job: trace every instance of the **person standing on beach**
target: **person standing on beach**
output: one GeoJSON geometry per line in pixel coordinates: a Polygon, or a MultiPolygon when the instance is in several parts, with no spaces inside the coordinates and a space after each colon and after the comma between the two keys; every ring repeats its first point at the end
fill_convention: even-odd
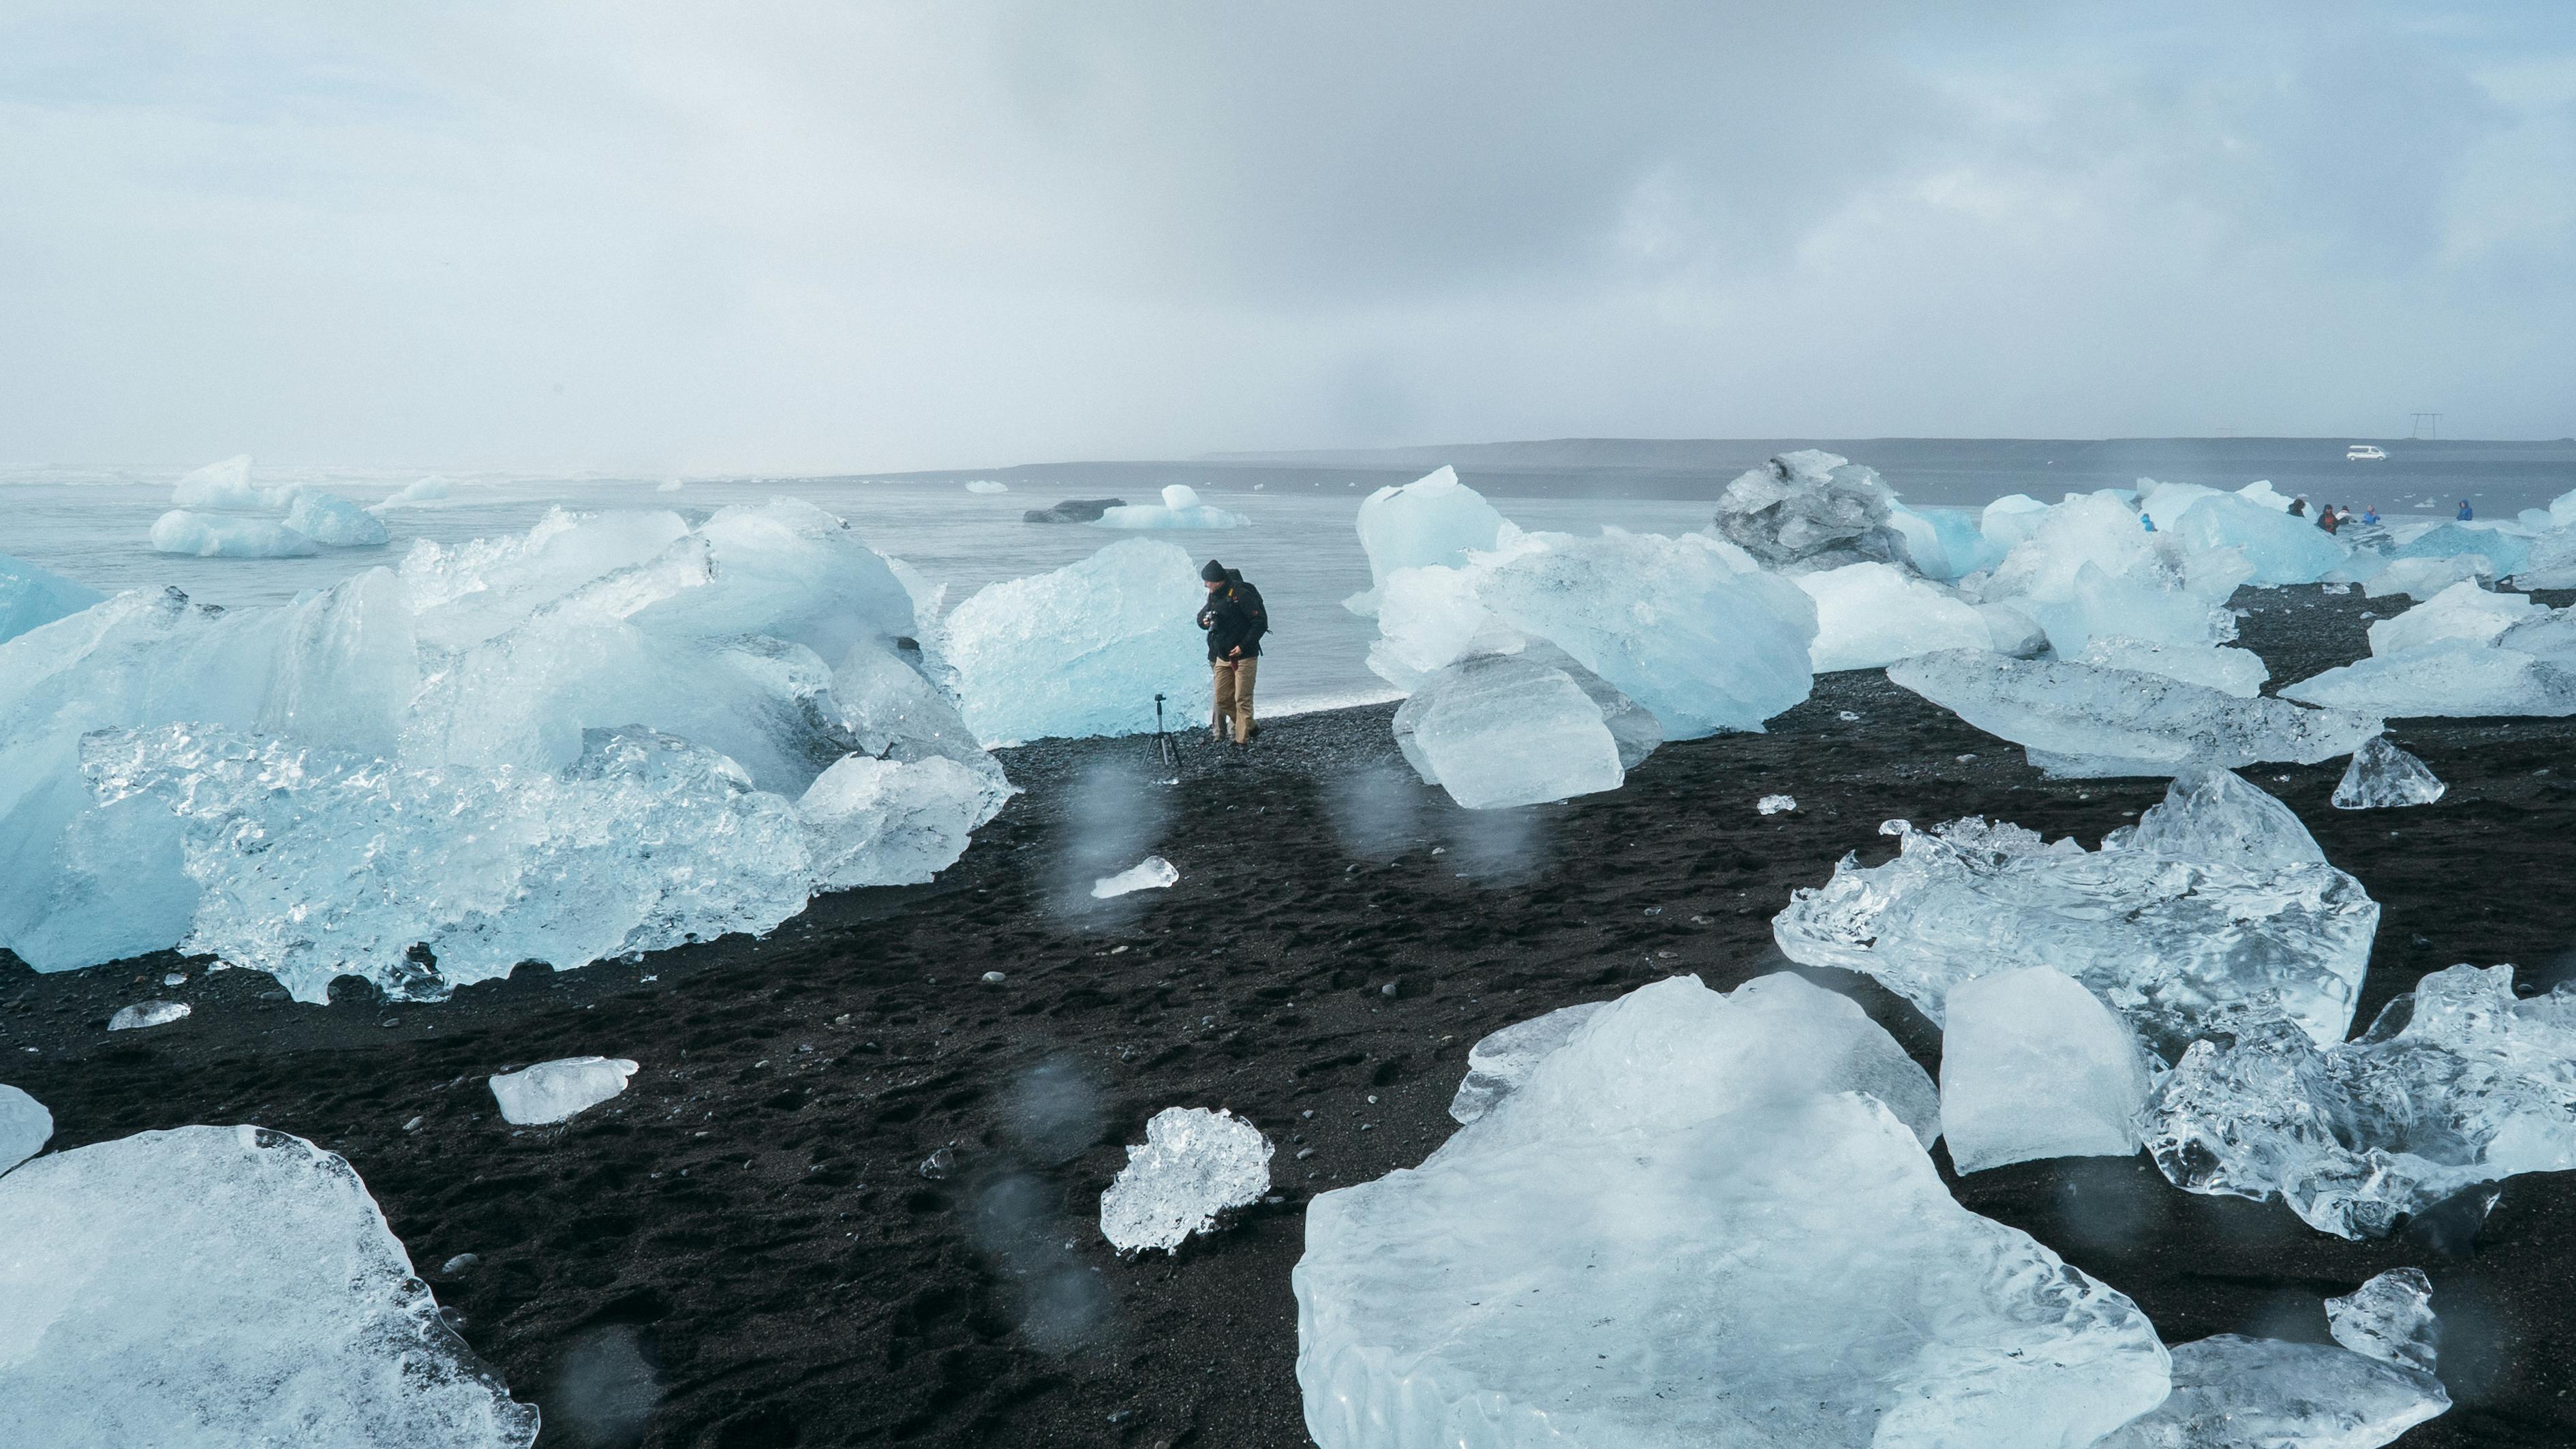
{"type": "Polygon", "coordinates": [[[2320,512],[2317,519],[2317,527],[2331,534],[2338,532],[2341,520],[2337,513],[2336,506],[2329,502],[2320,512]]]}
{"type": "Polygon", "coordinates": [[[1258,589],[1243,579],[1240,573],[1211,558],[1200,572],[1209,598],[1197,617],[1197,624],[1207,632],[1207,649],[1213,677],[1211,740],[1222,744],[1230,717],[1236,745],[1249,744],[1256,732],[1253,703],[1261,640],[1267,629],[1266,612],[1258,589]]]}

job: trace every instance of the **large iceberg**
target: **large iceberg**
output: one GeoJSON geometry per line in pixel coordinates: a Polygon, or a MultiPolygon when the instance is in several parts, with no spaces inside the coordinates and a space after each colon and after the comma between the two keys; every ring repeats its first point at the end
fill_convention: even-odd
{"type": "Polygon", "coordinates": [[[1306,1252],[1294,1271],[1306,1429],[1323,1449],[1494,1449],[1550,1442],[1617,1448],[1687,1444],[1851,1446],[1952,1443],[2011,1449],[2082,1445],[2164,1400],[2170,1387],[2162,1345],[2137,1307],[2023,1234],[1958,1207],[1922,1146],[1933,1130],[1929,1081],[1853,1003],[1783,974],[1719,995],[1686,976],[1647,986],[1605,1007],[1419,1167],[1316,1197],[1306,1212],[1306,1252]]]}
{"type": "Polygon", "coordinates": [[[174,509],[161,515],[150,529],[149,542],[156,552],[206,557],[249,558],[308,557],[320,551],[312,539],[281,522],[263,518],[236,517],[174,509]]]}
{"type": "Polygon", "coordinates": [[[1720,497],[1715,516],[1716,533],[1768,566],[1831,567],[1858,561],[1902,561],[1906,557],[1904,536],[1890,521],[1897,497],[1874,470],[1822,450],[1806,449],[1779,455],[1735,478],[1720,497]]]}
{"type": "Polygon", "coordinates": [[[1961,581],[1984,603],[2009,603],[2042,625],[2058,654],[2072,657],[2098,633],[2193,647],[2223,644],[2235,636],[2234,618],[2221,606],[2234,588],[2252,575],[2253,567],[2237,547],[2190,546],[2174,534],[2145,532],[2139,514],[2118,496],[2078,494],[2035,514],[2013,515],[2027,522],[2010,550],[1988,575],[1961,581]]]}
{"type": "Polygon", "coordinates": [[[349,500],[318,491],[298,490],[284,519],[285,526],[319,544],[337,547],[356,547],[384,545],[390,536],[384,524],[372,512],[349,500]]]}
{"type": "Polygon", "coordinates": [[[84,610],[105,597],[92,589],[20,559],[0,553],[0,644],[36,627],[84,610]]]}
{"type": "Polygon", "coordinates": [[[317,1001],[336,970],[366,973],[399,994],[428,995],[533,958],[561,967],[736,930],[763,932],[798,909],[809,890],[869,879],[926,880],[1009,795],[1008,782],[914,662],[915,606],[894,572],[836,517],[792,500],[720,510],[694,529],[672,514],[551,515],[525,536],[413,548],[399,570],[376,568],[283,608],[209,610],[176,593],[129,593],[0,644],[0,940],[41,970],[60,970],[179,944],[278,974],[298,996],[317,1001]],[[436,971],[414,960],[411,946],[432,947],[436,971]]]}
{"type": "Polygon", "coordinates": [[[2311,1226],[2348,1238],[2383,1237],[2407,1218],[2471,1186],[2518,1174],[2576,1167],[2576,985],[2518,1000],[2509,965],[2482,969],[2461,964],[2430,975],[2388,1006],[2364,1036],[2351,1042],[2321,1038],[2277,1016],[2255,1011],[2192,1045],[2161,1085],[2149,1107],[2147,1145],[2167,1177],[2187,1190],[2268,1200],[2276,1195],[2311,1226]]]}
{"type": "Polygon", "coordinates": [[[2357,660],[2280,689],[2283,699],[2383,717],[2557,717],[2576,714],[2576,671],[2508,649],[2463,639],[2451,639],[2398,653],[2357,660]]]}
{"type": "Polygon", "coordinates": [[[1888,668],[1889,680],[1957,713],[1966,723],[2024,747],[2033,763],[2058,776],[2169,775],[2193,769],[2278,761],[2313,763],[2349,753],[2383,728],[2379,717],[2343,708],[2311,709],[2270,697],[2243,698],[2163,674],[2065,661],[2024,661],[1976,651],[1952,651],[1910,658],[1888,668]]]}
{"type": "Polygon", "coordinates": [[[2044,964],[1997,972],[1960,982],[1947,991],[1940,1080],[1942,1130],[1955,1166],[1962,1173],[2033,1159],[2089,1155],[2128,1156],[2141,1146],[2136,1118],[2153,1084],[2149,1058],[2129,1028],[2082,985],[2044,964]]]}
{"type": "Polygon", "coordinates": [[[1194,488],[1175,483],[1161,489],[1161,505],[1123,505],[1106,508],[1091,524],[1097,527],[1122,530],[1224,530],[1249,526],[1249,517],[1203,504],[1194,488]]]}
{"type": "Polygon", "coordinates": [[[1869,973],[1940,1022],[1951,990],[1979,977],[2023,966],[2051,966],[2083,983],[2168,1058],[2219,1023],[2258,1004],[2275,1004],[2321,1045],[2343,1038],[2366,970],[2380,909],[2354,878],[2327,864],[2286,807],[2228,772],[2210,772],[2179,780],[2128,836],[2089,853],[2070,839],[2046,845],[2031,831],[1974,817],[1922,832],[1898,820],[1881,827],[1901,840],[1897,858],[1869,869],[1847,855],[1824,887],[1799,889],[1774,921],[1774,939],[1791,961],[1869,973]]]}
{"type": "Polygon", "coordinates": [[[538,1411],[516,1401],[449,1326],[362,1182],[345,1161],[299,1138],[251,1127],[194,1126],[151,1132],[38,1157],[0,1179],[0,1442],[19,1449],[112,1445],[400,1445],[410,1449],[525,1449],[538,1433],[538,1411]]]}
{"type": "Polygon", "coordinates": [[[1814,672],[1876,668],[1913,655],[1951,649],[1983,649],[1995,647],[1995,634],[1977,607],[1954,592],[1883,563],[1864,562],[1797,575],[1794,582],[1815,602],[1818,627],[1810,652],[1814,672]]]}
{"type": "Polygon", "coordinates": [[[1493,551],[1511,525],[1479,494],[1461,483],[1452,467],[1445,466],[1407,485],[1380,488],[1360,504],[1356,531],[1371,568],[1372,587],[1344,601],[1352,611],[1369,617],[1377,614],[1379,593],[1390,576],[1401,569],[1429,566],[1463,567],[1469,553],[1493,551]]]}
{"type": "Polygon", "coordinates": [[[1053,572],[990,584],[958,605],[943,622],[943,643],[968,726],[987,747],[1036,739],[1145,733],[1156,728],[1155,695],[1182,702],[1172,718],[1188,719],[1209,686],[1203,637],[1194,620],[1205,596],[1196,565],[1177,544],[1134,538],[1111,544],[1089,558],[1053,572]]]}

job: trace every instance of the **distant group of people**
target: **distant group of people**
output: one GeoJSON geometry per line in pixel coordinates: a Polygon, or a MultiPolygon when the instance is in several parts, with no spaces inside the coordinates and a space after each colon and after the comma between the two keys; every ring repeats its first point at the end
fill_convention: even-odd
{"type": "MultiPolygon", "coordinates": [[[[2328,502],[2318,513],[2316,519],[2317,527],[2330,534],[2335,533],[2346,523],[2355,522],[2357,517],[2349,510],[2328,502]]],[[[2373,505],[2367,505],[2357,519],[2363,525],[2376,525],[2382,520],[2373,505]]],[[[2306,516],[2307,502],[2304,496],[2293,498],[2286,511],[2293,516],[2306,516]]],[[[2457,517],[2464,521],[2472,516],[2468,501],[2463,499],[2457,517]]]]}

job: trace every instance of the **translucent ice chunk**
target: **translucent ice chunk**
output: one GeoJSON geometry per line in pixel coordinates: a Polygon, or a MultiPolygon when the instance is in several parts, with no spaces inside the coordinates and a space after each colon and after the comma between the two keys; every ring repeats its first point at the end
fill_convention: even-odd
{"type": "Polygon", "coordinates": [[[639,1066],[634,1060],[585,1056],[548,1061],[488,1078],[488,1084],[505,1121],[517,1126],[559,1123],[622,1093],[639,1066]]]}
{"type": "Polygon", "coordinates": [[[1498,1449],[1549,1441],[1606,1446],[1716,1444],[2060,1446],[2085,1443],[2164,1398],[2168,1385],[2161,1345],[2137,1308],[2019,1232],[1961,1210],[1943,1186],[1918,1137],[1870,1089],[1890,1090],[1901,1062],[1927,1097],[1928,1081],[1850,1002],[1783,975],[1717,997],[1689,977],[1650,985],[1603,1008],[1505,1097],[1416,1168],[1316,1197],[1307,1210],[1306,1252],[1294,1271],[1306,1429],[1323,1449],[1498,1449]]]}
{"type": "Polygon", "coordinates": [[[320,544],[331,546],[369,546],[386,544],[390,538],[386,527],[375,515],[350,500],[315,491],[298,490],[285,518],[286,527],[320,544]]]}
{"type": "Polygon", "coordinates": [[[1448,1111],[1452,1119],[1462,1124],[1475,1121],[1522,1084],[1540,1061],[1560,1047],[1606,1003],[1592,1002],[1566,1007],[1494,1032],[1478,1040],[1468,1052],[1468,1072],[1454,1095],[1448,1111]]]}
{"type": "Polygon", "coordinates": [[[2576,1116],[2576,987],[2516,1000],[2510,966],[2480,969],[2462,965],[2431,974],[2389,1006],[2362,1039],[2324,1044],[2275,1017],[2252,1015],[2193,1045],[2158,1089],[2148,1113],[2148,1146],[2168,1179],[2191,1191],[2267,1200],[2277,1195],[2312,1226],[2348,1238],[2383,1237],[2404,1218],[2472,1186],[2521,1173],[2576,1168],[2576,1137],[2565,1125],[2576,1116]]]}
{"type": "Polygon", "coordinates": [[[1940,1082],[1942,1130],[1957,1170],[1964,1173],[2034,1159],[2069,1156],[2128,1156],[2141,1146],[2135,1118],[2153,1084],[2145,1054],[2129,1027],[2080,984],[2046,965],[1987,974],[1958,984],[1947,993],[1940,1082]]]}
{"type": "Polygon", "coordinates": [[[2237,495],[2212,494],[2193,500],[2170,530],[2189,547],[2200,549],[2240,548],[2253,569],[2249,582],[2265,586],[2316,582],[2344,562],[2351,550],[2336,537],[2315,526],[2312,518],[2263,507],[2237,495]]]}
{"type": "Polygon", "coordinates": [[[1007,493],[1009,489],[1007,484],[997,480],[977,479],[968,481],[964,486],[967,492],[983,495],[995,495],[1007,493]]]}
{"type": "Polygon", "coordinates": [[[0,643],[35,628],[86,609],[102,600],[103,594],[15,557],[0,553],[0,643]]]}
{"type": "Polygon", "coordinates": [[[1873,469],[1852,464],[1838,455],[1810,449],[1780,455],[1732,480],[1718,502],[1715,524],[1718,534],[1766,564],[1824,567],[1865,560],[1897,560],[1905,558],[1903,535],[1889,523],[1896,496],[1873,469]]]}
{"type": "Polygon", "coordinates": [[[1815,601],[1819,629],[1810,653],[1814,672],[1882,667],[1900,658],[1938,650],[1989,648],[1993,636],[1976,606],[1947,590],[1883,563],[1865,562],[1798,575],[1795,583],[1815,601]]]}
{"type": "Polygon", "coordinates": [[[2376,1275],[2348,1296],[2327,1299],[2324,1306],[2333,1338],[2347,1350],[2428,1373],[2435,1372],[2438,1353],[2438,1322],[2431,1308],[2431,1283],[2422,1270],[2406,1266],[2376,1275]]]}
{"type": "Polygon", "coordinates": [[[2422,761],[2380,736],[2366,742],[2356,751],[2330,802],[2338,809],[2355,809],[2399,807],[2438,802],[2448,788],[2422,761]]]}
{"type": "Polygon", "coordinates": [[[2525,617],[2496,636],[2492,641],[2497,647],[2518,652],[2567,669],[2576,670],[2576,607],[2542,611],[2525,617]]]}
{"type": "Polygon", "coordinates": [[[2137,827],[2146,843],[2086,852],[2069,840],[2048,847],[2028,830],[1972,818],[1924,832],[1898,821],[1882,828],[1902,839],[1897,859],[1868,869],[1848,855],[1824,887],[1798,890],[1774,922],[1774,939],[1793,962],[1865,972],[1904,995],[1938,1023],[1950,991],[1965,981],[2021,965],[2053,965],[2083,984],[2168,1057],[2218,1022],[2259,1003],[2276,1003],[2320,1042],[2340,1041],[2350,1020],[2380,911],[2356,879],[2320,862],[2269,864],[2226,839],[2281,845],[2274,818],[2228,833],[2210,821],[2168,837],[2160,813],[2190,808],[2191,792],[2180,783],[2137,827]],[[2199,857],[2161,854],[2158,838],[2170,838],[2199,857]]]}
{"type": "Polygon", "coordinates": [[[157,1000],[132,1004],[121,1008],[111,1016],[106,1029],[110,1031],[142,1030],[173,1023],[192,1015],[192,1007],[186,1003],[157,1000]]]}
{"type": "Polygon", "coordinates": [[[53,1120],[49,1110],[24,1091],[13,1086],[0,1084],[0,1174],[4,1174],[40,1151],[53,1133],[53,1120]]]}
{"type": "Polygon", "coordinates": [[[1965,509],[1940,507],[1917,510],[1899,505],[1890,514],[1887,522],[1903,536],[1907,560],[1926,577],[1948,581],[1991,568],[2004,557],[2010,545],[1998,542],[1980,530],[1977,518],[1965,509]]]}
{"type": "Polygon", "coordinates": [[[2109,634],[2094,634],[2075,662],[2096,667],[2157,674],[2246,699],[2257,697],[2270,672],[2260,657],[2249,650],[2234,647],[2170,644],[2109,634]]]}
{"type": "Polygon", "coordinates": [[[2242,699],[2168,676],[2066,661],[2022,661],[1974,651],[1953,651],[1903,660],[1888,670],[1890,680],[1950,709],[1972,725],[2025,747],[2033,762],[2057,775],[2174,774],[2194,766],[2229,767],[2266,761],[2313,763],[2351,752],[2382,727],[2372,716],[2335,709],[2310,710],[2269,697],[2242,699]]]}
{"type": "Polygon", "coordinates": [[[1176,884],[1180,875],[1176,867],[1159,855],[1153,855],[1126,870],[1095,881],[1090,894],[1096,899],[1109,899],[1143,890],[1168,888],[1176,884]]]}
{"type": "Polygon", "coordinates": [[[1399,747],[1426,782],[1440,784],[1458,804],[1471,809],[1501,808],[1546,802],[1618,788],[1625,778],[1620,746],[1602,706],[1567,670],[1523,655],[1478,655],[1446,667],[1412,693],[1398,711],[1393,728],[1399,747]]]}
{"type": "Polygon", "coordinates": [[[2452,585],[2421,604],[2369,625],[2370,652],[2376,656],[2386,656],[2449,641],[2483,644],[2492,642],[2515,624],[2544,613],[2528,595],[2496,593],[2469,581],[2452,585]]]}
{"type": "Polygon", "coordinates": [[[518,1403],[450,1328],[366,1189],[345,1161],[300,1139],[251,1127],[196,1126],[146,1133],[39,1157],[0,1178],[0,1356],[8,1386],[0,1396],[0,1442],[21,1449],[106,1445],[400,1445],[410,1449],[526,1449],[538,1431],[538,1411],[518,1403]]]}
{"type": "Polygon", "coordinates": [[[1203,635],[1193,621],[1205,598],[1195,562],[1175,544],[1136,538],[1112,544],[1087,559],[1050,573],[990,584],[955,607],[943,623],[946,658],[955,671],[965,721],[987,747],[1052,736],[1076,737],[1150,732],[1155,726],[1154,694],[1164,693],[1172,700],[1205,700],[1208,683],[1203,635]]]}
{"type": "Polygon", "coordinates": [[[1355,614],[1375,615],[1384,583],[1399,569],[1429,566],[1464,566],[1468,552],[1493,551],[1506,524],[1501,514],[1476,491],[1460,483],[1453,468],[1445,466],[1407,485],[1379,489],[1360,505],[1357,521],[1358,538],[1370,561],[1371,587],[1345,601],[1355,614]]]}
{"type": "Polygon", "coordinates": [[[1129,530],[1206,529],[1231,529],[1249,525],[1248,517],[1204,504],[1195,490],[1186,485],[1174,484],[1161,489],[1161,505],[1126,505],[1107,508],[1092,523],[1098,527],[1129,530]]]}
{"type": "Polygon", "coordinates": [[[797,812],[806,824],[815,885],[821,889],[926,883],[962,856],[971,841],[970,832],[991,817],[1010,787],[956,760],[937,756],[907,762],[853,753],[824,771],[797,801],[797,812]]]}
{"type": "Polygon", "coordinates": [[[171,503],[181,509],[256,510],[269,506],[263,492],[251,481],[252,459],[247,455],[240,455],[198,468],[183,476],[173,488],[171,503]]]}
{"type": "Polygon", "coordinates": [[[2455,638],[2394,654],[2363,659],[2281,688],[2282,698],[2385,717],[2557,717],[2576,714],[2576,672],[2508,649],[2455,638]]]}
{"type": "Polygon", "coordinates": [[[2329,1345],[2289,1342],[2226,1334],[2171,1348],[2172,1394],[2162,1405],[2096,1442],[2093,1449],[2374,1449],[2450,1408],[2448,1394],[2432,1375],[2329,1345]]]}
{"type": "Polygon", "coordinates": [[[1100,1225],[1104,1237],[1123,1254],[1152,1248],[1172,1252],[1190,1235],[1211,1230],[1219,1213],[1257,1201],[1269,1187],[1272,1146],[1256,1127],[1225,1110],[1175,1107],[1159,1111],[1147,1124],[1147,1142],[1128,1147],[1128,1161],[1101,1200],[1100,1225]]]}
{"type": "Polygon", "coordinates": [[[2325,854],[2289,806],[2230,770],[2201,770],[2179,775],[2169,787],[2165,800],[2142,815],[2126,846],[2170,859],[2234,865],[2257,871],[2326,863],[2325,854]]]}
{"type": "Polygon", "coordinates": [[[2446,558],[2411,557],[2392,562],[2370,575],[2364,585],[2364,595],[2374,598],[2408,595],[2426,601],[2460,582],[2495,578],[2492,563],[2480,554],[2446,558]]]}
{"type": "Polygon", "coordinates": [[[1791,812],[1797,810],[1797,803],[1794,797],[1784,794],[1771,794],[1761,797],[1756,804],[1757,812],[1765,817],[1777,814],[1791,812]]]}
{"type": "Polygon", "coordinates": [[[311,556],[319,551],[313,540],[282,523],[264,518],[236,517],[174,509],[158,517],[150,532],[150,545],[158,552],[208,557],[267,558],[311,556]]]}

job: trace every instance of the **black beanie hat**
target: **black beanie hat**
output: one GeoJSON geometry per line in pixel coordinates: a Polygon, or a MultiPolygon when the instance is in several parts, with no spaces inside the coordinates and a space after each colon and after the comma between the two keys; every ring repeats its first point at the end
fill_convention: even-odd
{"type": "Polygon", "coordinates": [[[1210,559],[1200,571],[1200,576],[1203,581],[1210,583],[1222,583],[1227,581],[1228,574],[1224,567],[1216,560],[1210,559]]]}

